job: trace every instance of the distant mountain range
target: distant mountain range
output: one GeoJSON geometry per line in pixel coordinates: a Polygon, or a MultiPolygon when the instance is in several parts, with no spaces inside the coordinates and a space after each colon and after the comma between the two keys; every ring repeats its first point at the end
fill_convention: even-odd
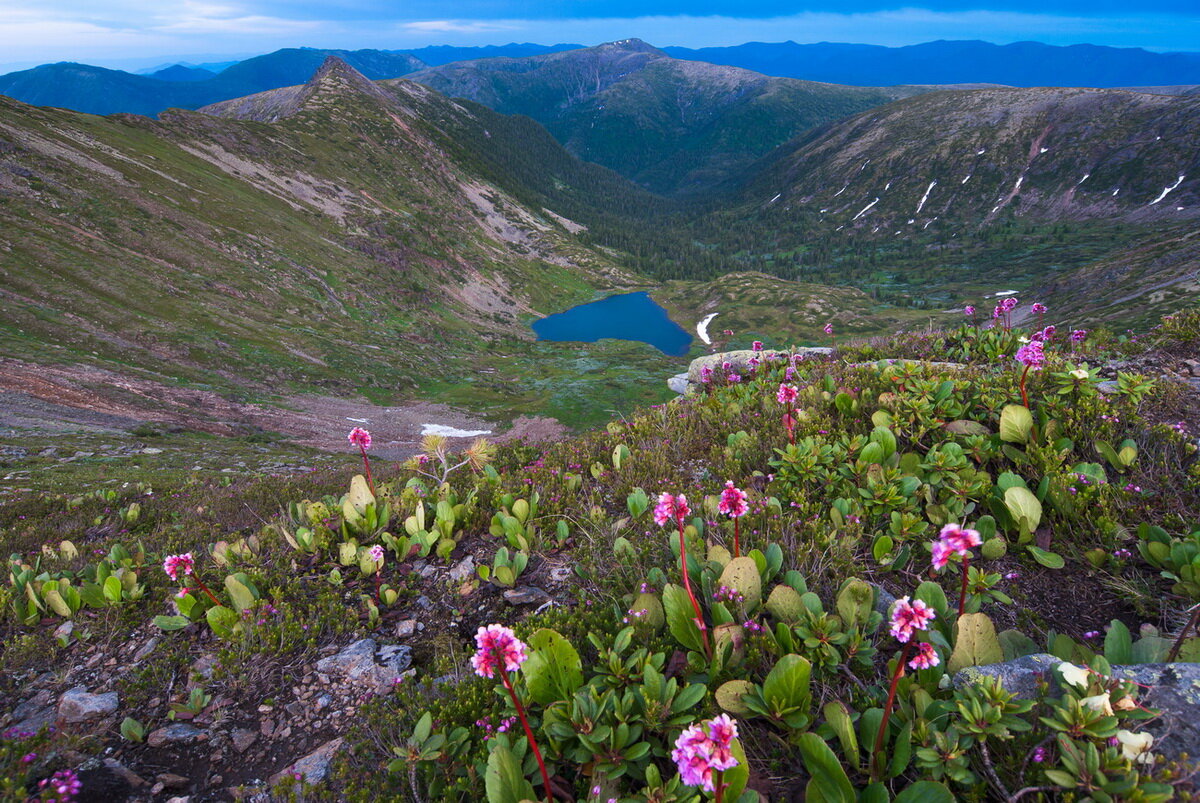
{"type": "Polygon", "coordinates": [[[675,195],[708,190],[745,171],[754,160],[805,131],[908,94],[914,90],[850,87],[771,77],[738,68],[675,59],[636,38],[595,47],[528,57],[461,61],[415,72],[408,77],[450,96],[470,99],[506,114],[524,114],[540,122],[575,155],[610,168],[656,192],[675,195]]]}
{"type": "Polygon", "coordinates": [[[789,43],[748,43],[732,47],[690,48],[666,47],[662,50],[672,57],[740,67],[770,75],[842,84],[861,85],[992,83],[1020,87],[1052,86],[1067,87],[1119,87],[1200,84],[1200,53],[1155,53],[1140,49],[1086,45],[1054,46],[1030,41],[998,46],[984,41],[937,41],[902,47],[831,43],[801,44],[789,43]]]}

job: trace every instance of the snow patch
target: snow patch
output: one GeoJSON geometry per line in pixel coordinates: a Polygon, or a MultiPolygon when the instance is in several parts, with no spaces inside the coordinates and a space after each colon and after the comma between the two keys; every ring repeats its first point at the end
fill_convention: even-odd
{"type": "Polygon", "coordinates": [[[837,197],[845,191],[848,187],[848,182],[843,188],[836,193],[833,197],[837,197]]]}
{"type": "Polygon", "coordinates": [[[992,297],[1001,297],[1015,295],[1020,291],[1014,290],[1007,290],[1005,291],[999,291],[995,293],[990,296],[986,295],[984,296],[985,298],[992,297]]]}
{"type": "Polygon", "coordinates": [[[860,217],[872,208],[872,207],[878,203],[880,199],[877,196],[874,200],[865,207],[853,218],[852,217],[852,222],[860,217]]]}
{"type": "Polygon", "coordinates": [[[1155,205],[1164,199],[1167,195],[1181,184],[1185,178],[1185,175],[1180,174],[1175,183],[1163,190],[1155,200],[1151,201],[1149,205],[1155,205]]]}
{"type": "Polygon", "coordinates": [[[1090,177],[1090,173],[1087,173],[1077,182],[1076,186],[1080,185],[1090,177]]]}
{"type": "Polygon", "coordinates": [[[768,203],[768,204],[773,203],[778,200],[781,196],[782,193],[779,193],[771,199],[768,203]]]}
{"type": "Polygon", "coordinates": [[[709,323],[720,313],[710,313],[697,324],[696,329],[699,338],[705,345],[711,345],[711,340],[708,331],[709,323]]]}
{"type": "Polygon", "coordinates": [[[916,210],[916,214],[920,214],[921,211],[927,200],[932,189],[936,186],[937,182],[936,179],[929,184],[916,210]]]}
{"type": "Polygon", "coordinates": [[[961,184],[964,185],[967,183],[972,176],[973,175],[969,174],[963,179],[962,178],[961,184]]]}
{"type": "Polygon", "coordinates": [[[356,423],[360,423],[364,424],[369,423],[369,419],[362,418],[358,418],[346,417],[346,420],[356,423]]]}
{"type": "Polygon", "coordinates": [[[444,425],[436,424],[422,424],[421,436],[438,435],[446,437],[464,438],[481,436],[491,434],[491,430],[474,430],[470,431],[444,425]]]}
{"type": "Polygon", "coordinates": [[[889,189],[892,183],[892,182],[889,181],[885,186],[884,191],[885,192],[889,189]]]}
{"type": "Polygon", "coordinates": [[[865,169],[865,167],[869,164],[871,160],[869,159],[864,162],[864,163],[860,168],[860,172],[865,169]]]}
{"type": "Polygon", "coordinates": [[[1039,154],[1045,154],[1050,149],[1043,147],[1039,149],[1039,154]]]}
{"type": "Polygon", "coordinates": [[[939,218],[935,216],[935,217],[929,220],[923,225],[922,230],[923,230],[927,229],[930,224],[934,222],[939,218]]]}
{"type": "Polygon", "coordinates": [[[1120,188],[1116,189],[1115,188],[1111,194],[1114,198],[1120,192],[1120,188]]]}
{"type": "Polygon", "coordinates": [[[986,151],[986,149],[979,149],[981,150],[977,151],[976,155],[983,155],[986,151]]]}

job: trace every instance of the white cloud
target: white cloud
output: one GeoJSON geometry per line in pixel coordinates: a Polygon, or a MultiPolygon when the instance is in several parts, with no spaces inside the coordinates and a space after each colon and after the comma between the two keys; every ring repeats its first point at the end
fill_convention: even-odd
{"type": "Polygon", "coordinates": [[[468,20],[427,20],[401,23],[400,28],[406,31],[423,34],[446,33],[466,34],[500,32],[517,30],[522,26],[503,22],[468,20]]]}

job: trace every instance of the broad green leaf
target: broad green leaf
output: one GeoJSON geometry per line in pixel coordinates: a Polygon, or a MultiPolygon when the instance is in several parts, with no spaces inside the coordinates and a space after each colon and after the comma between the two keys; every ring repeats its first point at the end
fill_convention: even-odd
{"type": "Polygon", "coordinates": [[[529,651],[527,660],[523,663],[520,670],[525,679],[530,696],[545,707],[558,700],[570,700],[583,683],[582,663],[579,654],[570,642],[554,630],[544,628],[535,632],[528,640],[529,651]]]}
{"type": "Polygon", "coordinates": [[[214,634],[222,638],[229,638],[233,635],[234,629],[240,622],[240,617],[236,611],[224,606],[215,606],[208,609],[205,614],[208,623],[214,634]]]}
{"type": "Polygon", "coordinates": [[[673,637],[685,648],[699,652],[703,651],[703,640],[695,619],[695,613],[685,589],[681,586],[669,584],[663,587],[662,601],[667,621],[668,628],[673,637]]]}
{"type": "Polygon", "coordinates": [[[895,797],[894,803],[955,803],[956,798],[946,786],[938,782],[928,781],[919,781],[907,787],[895,797]]]}
{"type": "Polygon", "coordinates": [[[1006,405],[1001,413],[999,432],[1002,440],[1011,443],[1027,443],[1033,428],[1033,419],[1029,410],[1022,405],[1006,405]]]}
{"type": "Polygon", "coordinates": [[[254,607],[256,599],[254,594],[248,586],[236,575],[230,575],[225,578],[225,585],[235,606],[239,612],[248,610],[254,607]]]}
{"type": "Polygon", "coordinates": [[[967,666],[975,666],[999,663],[1005,660],[993,622],[985,613],[967,613],[957,619],[957,634],[953,651],[947,663],[946,671],[952,675],[967,666]]]}
{"type": "Polygon", "coordinates": [[[1065,561],[1060,555],[1054,552],[1047,551],[1035,546],[1030,545],[1027,548],[1030,553],[1039,564],[1051,569],[1060,569],[1064,567],[1065,561]]]}
{"type": "Polygon", "coordinates": [[[810,731],[800,735],[797,741],[805,766],[812,778],[811,784],[815,787],[822,800],[832,803],[855,803],[857,797],[854,788],[837,756],[818,735],[810,731]]]}
{"type": "Polygon", "coordinates": [[[503,741],[493,740],[493,746],[489,756],[485,776],[485,787],[488,803],[520,803],[524,801],[537,799],[532,785],[525,777],[520,764],[508,746],[503,741]]]}
{"type": "Polygon", "coordinates": [[[153,622],[156,626],[165,631],[170,631],[179,630],[190,625],[190,620],[185,617],[176,615],[172,616],[159,615],[154,617],[153,622]]]}
{"type": "Polygon", "coordinates": [[[1020,524],[1025,518],[1029,532],[1035,531],[1041,522],[1042,512],[1042,505],[1035,495],[1027,489],[1022,487],[1010,487],[1004,493],[1004,503],[1016,523],[1020,524]]]}
{"type": "Polygon", "coordinates": [[[114,575],[110,575],[104,582],[103,587],[103,593],[107,600],[112,603],[116,603],[121,602],[123,587],[120,579],[114,575]]]}
{"type": "Polygon", "coordinates": [[[774,715],[781,716],[794,710],[807,715],[811,704],[811,689],[810,685],[811,663],[804,657],[794,654],[789,654],[781,657],[764,680],[761,693],[774,715]]]}
{"type": "Polygon", "coordinates": [[[1124,623],[1117,619],[1113,619],[1104,642],[1104,655],[1110,664],[1133,664],[1133,646],[1130,632],[1124,623]]]}

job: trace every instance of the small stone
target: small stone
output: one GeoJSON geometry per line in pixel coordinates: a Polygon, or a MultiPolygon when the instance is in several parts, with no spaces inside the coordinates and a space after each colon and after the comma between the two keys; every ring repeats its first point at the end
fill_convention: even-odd
{"type": "Polygon", "coordinates": [[[674,375],[667,380],[667,386],[671,391],[681,395],[686,394],[691,386],[688,379],[687,372],[674,375]]]}
{"type": "Polygon", "coordinates": [[[156,776],[156,781],[162,785],[164,789],[173,790],[177,790],[185,788],[189,783],[189,778],[171,773],[162,773],[156,776]]]}
{"type": "Polygon", "coordinates": [[[68,620],[57,627],[53,633],[53,637],[58,641],[65,644],[70,638],[74,629],[74,621],[68,620]]]}
{"type": "Polygon", "coordinates": [[[396,636],[401,638],[413,635],[416,631],[418,623],[415,619],[406,619],[397,623],[395,632],[396,636]]]}
{"type": "Polygon", "coordinates": [[[422,595],[416,600],[416,604],[421,608],[427,611],[432,609],[433,605],[432,601],[426,596],[422,595]]]}
{"type": "Polygon", "coordinates": [[[118,696],[116,692],[109,692],[101,694],[90,694],[84,687],[78,686],[64,693],[58,704],[58,718],[69,723],[78,723],[98,718],[115,712],[118,707],[118,696]]]}
{"type": "Polygon", "coordinates": [[[329,694],[321,694],[316,700],[314,706],[315,710],[319,711],[323,710],[333,703],[333,699],[329,694]]]}
{"type": "Polygon", "coordinates": [[[156,730],[150,733],[147,738],[147,745],[157,748],[169,744],[185,744],[196,740],[204,732],[193,726],[182,723],[177,723],[156,730]]]}
{"type": "Polygon", "coordinates": [[[238,728],[233,731],[232,736],[232,742],[235,750],[239,753],[245,752],[258,739],[258,734],[251,730],[243,728],[238,728]]]}
{"type": "Polygon", "coordinates": [[[142,454],[149,455],[161,454],[163,450],[159,448],[148,447],[140,450],[142,454]]]}
{"type": "Polygon", "coordinates": [[[475,575],[475,564],[473,556],[469,555],[465,557],[449,570],[449,579],[453,582],[460,583],[475,575]]]}
{"type": "Polygon", "coordinates": [[[508,590],[503,593],[505,601],[512,605],[516,606],[542,603],[550,599],[550,595],[542,589],[530,586],[523,586],[518,588],[508,590]]]}
{"type": "Polygon", "coordinates": [[[299,774],[304,781],[310,784],[319,783],[327,777],[332,759],[341,748],[345,740],[339,737],[327,742],[311,753],[285,768],[271,777],[272,786],[299,774]]]}
{"type": "Polygon", "coordinates": [[[159,638],[156,636],[150,638],[145,644],[140,647],[133,657],[134,662],[140,662],[149,656],[159,643],[159,638]]]}
{"type": "Polygon", "coordinates": [[[133,788],[139,788],[146,785],[147,781],[142,778],[115,759],[107,758],[103,760],[103,765],[113,774],[121,778],[133,788]]]}

